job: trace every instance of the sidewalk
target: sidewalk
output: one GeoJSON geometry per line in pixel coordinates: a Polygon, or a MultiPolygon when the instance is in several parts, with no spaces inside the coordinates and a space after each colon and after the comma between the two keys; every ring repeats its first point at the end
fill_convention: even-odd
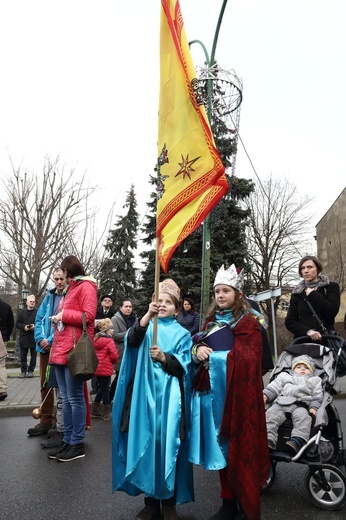
{"type": "Polygon", "coordinates": [[[40,388],[40,383],[38,369],[36,369],[33,378],[28,378],[20,379],[20,368],[7,368],[7,392],[8,396],[5,400],[0,402],[0,417],[4,416],[25,415],[31,415],[32,410],[41,405],[40,388]]]}
{"type": "MultiPolygon", "coordinates": [[[[37,366],[35,370],[33,378],[20,378],[20,368],[7,368],[7,392],[8,396],[4,401],[0,401],[0,417],[19,416],[31,415],[33,409],[39,407],[41,403],[39,372],[39,366],[37,366]]],[[[88,386],[91,384],[88,380],[88,386]]]]}

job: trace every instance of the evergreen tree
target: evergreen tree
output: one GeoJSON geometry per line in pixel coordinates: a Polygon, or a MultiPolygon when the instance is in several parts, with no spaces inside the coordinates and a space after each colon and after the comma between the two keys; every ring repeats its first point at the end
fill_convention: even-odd
{"type": "Polygon", "coordinates": [[[123,208],[128,210],[124,216],[118,215],[115,225],[115,229],[109,231],[109,235],[105,247],[105,258],[101,265],[100,274],[100,294],[113,294],[116,300],[120,301],[124,297],[132,298],[135,296],[136,284],[136,271],[134,265],[134,252],[137,248],[137,236],[139,224],[139,216],[137,210],[137,203],[133,184],[127,193],[126,200],[123,208]]]}
{"type": "MultiPolygon", "coordinates": [[[[213,280],[218,268],[223,264],[228,266],[234,263],[238,266],[246,268],[247,249],[245,233],[246,223],[249,215],[247,210],[242,207],[241,203],[253,190],[253,183],[245,179],[240,179],[234,176],[227,176],[230,188],[228,192],[213,210],[210,215],[211,245],[211,258],[210,262],[211,274],[211,280],[213,280]]],[[[170,277],[174,279],[181,289],[181,296],[191,296],[199,307],[200,303],[202,275],[202,257],[203,223],[177,248],[170,262],[167,275],[162,274],[160,278],[170,277]]],[[[145,310],[153,292],[155,271],[155,241],[156,219],[156,193],[152,192],[150,201],[147,205],[149,210],[142,230],[145,235],[144,243],[152,247],[140,254],[145,266],[141,274],[142,275],[139,306],[141,311],[145,310]]],[[[151,183],[156,184],[155,176],[151,176],[151,183]]],[[[209,296],[212,297],[212,288],[209,296]]]]}

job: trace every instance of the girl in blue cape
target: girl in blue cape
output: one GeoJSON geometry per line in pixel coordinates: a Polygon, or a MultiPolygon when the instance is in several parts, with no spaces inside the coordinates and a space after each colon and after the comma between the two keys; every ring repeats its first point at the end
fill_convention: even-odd
{"type": "Polygon", "coordinates": [[[180,290],[173,280],[167,279],[160,283],[158,301],[150,303],[147,313],[129,329],[125,338],[125,348],[113,408],[112,457],[113,491],[120,490],[132,496],[144,493],[145,507],[136,515],[136,520],[152,520],[160,514],[161,505],[164,520],[174,520],[178,518],[175,508],[176,503],[185,503],[194,500],[192,464],[188,461],[190,392],[191,384],[190,372],[192,340],[189,332],[178,323],[175,317],[178,311],[180,290]],[[153,318],[158,314],[157,345],[153,345],[153,318]]]}

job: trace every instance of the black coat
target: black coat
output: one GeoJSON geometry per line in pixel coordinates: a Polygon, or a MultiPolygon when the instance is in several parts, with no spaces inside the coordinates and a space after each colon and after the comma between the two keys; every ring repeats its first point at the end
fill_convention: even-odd
{"type": "Polygon", "coordinates": [[[111,319],[115,314],[116,313],[116,309],[113,307],[110,308],[106,314],[102,306],[97,307],[97,311],[95,319],[103,319],[107,318],[111,319]]]}
{"type": "Polygon", "coordinates": [[[16,327],[20,330],[19,337],[19,346],[26,349],[35,347],[36,349],[36,344],[34,336],[34,329],[29,331],[24,330],[26,325],[35,324],[36,315],[37,313],[37,309],[30,310],[24,309],[19,312],[16,324],[16,327]]]}
{"type": "Polygon", "coordinates": [[[13,312],[9,304],[0,299],[0,329],[4,342],[7,342],[9,340],[13,330],[14,324],[14,317],[13,312]]]}
{"type": "Polygon", "coordinates": [[[323,331],[317,320],[314,316],[306,301],[309,301],[325,327],[330,331],[334,330],[335,325],[334,320],[339,310],[340,304],[340,290],[338,284],[334,282],[330,282],[329,284],[319,287],[307,296],[304,291],[299,293],[292,293],[289,307],[285,323],[286,327],[294,336],[294,338],[306,336],[308,331],[312,329],[322,333],[323,331]]]}
{"type": "Polygon", "coordinates": [[[200,327],[200,316],[198,312],[193,313],[189,312],[180,311],[177,316],[177,321],[185,328],[190,332],[191,336],[192,336],[198,332],[200,327]]]}

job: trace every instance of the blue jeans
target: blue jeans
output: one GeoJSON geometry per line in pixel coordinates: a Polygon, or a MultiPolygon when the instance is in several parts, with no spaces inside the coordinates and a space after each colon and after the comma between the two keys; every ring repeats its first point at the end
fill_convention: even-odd
{"type": "Polygon", "coordinates": [[[64,431],[63,441],[69,444],[73,445],[84,442],[86,423],[86,406],[84,394],[84,381],[73,378],[67,366],[59,365],[55,365],[55,373],[57,378],[59,390],[62,398],[63,409],[64,431]]]}

